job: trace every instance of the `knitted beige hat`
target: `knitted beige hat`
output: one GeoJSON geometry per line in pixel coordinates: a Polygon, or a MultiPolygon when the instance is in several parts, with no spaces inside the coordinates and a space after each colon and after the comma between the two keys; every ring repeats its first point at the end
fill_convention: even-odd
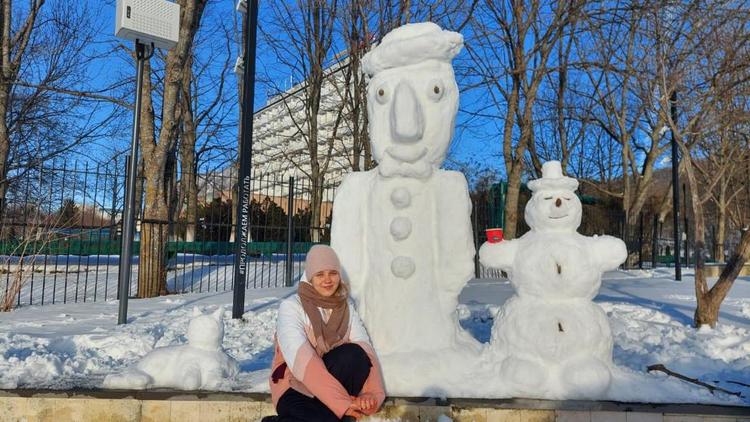
{"type": "Polygon", "coordinates": [[[309,282],[317,272],[325,270],[332,270],[341,271],[341,266],[336,253],[330,246],[319,244],[312,247],[307,254],[305,264],[305,277],[309,282]]]}

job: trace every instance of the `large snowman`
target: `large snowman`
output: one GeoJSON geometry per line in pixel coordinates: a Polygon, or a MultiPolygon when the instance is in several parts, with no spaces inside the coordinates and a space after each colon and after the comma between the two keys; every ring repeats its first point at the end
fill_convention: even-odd
{"type": "Polygon", "coordinates": [[[419,23],[402,26],[388,33],[363,59],[363,71],[370,76],[367,95],[369,130],[373,154],[379,165],[370,171],[349,173],[344,179],[334,201],[331,241],[340,258],[359,312],[382,362],[389,393],[397,392],[394,365],[405,360],[387,357],[421,351],[440,356],[441,350],[475,348],[479,344],[459,328],[456,312],[457,298],[462,288],[473,276],[474,249],[470,218],[471,206],[465,177],[460,172],[440,170],[453,134],[459,95],[451,60],[463,47],[463,37],[457,33],[443,30],[433,23],[419,23]]]}
{"type": "Polygon", "coordinates": [[[501,379],[514,389],[513,394],[529,397],[560,398],[601,398],[610,385],[613,341],[606,314],[592,300],[599,290],[602,272],[615,269],[627,258],[626,246],[622,240],[609,236],[588,237],[575,232],[581,222],[582,206],[575,192],[579,181],[562,174],[560,161],[548,161],[543,166],[543,177],[527,183],[533,194],[525,209],[525,219],[531,230],[519,239],[485,244],[480,249],[479,254],[482,265],[505,270],[517,292],[503,306],[494,325],[490,346],[501,379]]]}

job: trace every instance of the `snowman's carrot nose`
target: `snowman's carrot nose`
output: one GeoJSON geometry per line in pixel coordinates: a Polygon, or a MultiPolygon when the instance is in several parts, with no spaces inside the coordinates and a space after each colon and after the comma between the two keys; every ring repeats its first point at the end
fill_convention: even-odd
{"type": "Polygon", "coordinates": [[[557,198],[555,203],[556,207],[560,207],[562,203],[562,202],[560,198],[557,198]]]}

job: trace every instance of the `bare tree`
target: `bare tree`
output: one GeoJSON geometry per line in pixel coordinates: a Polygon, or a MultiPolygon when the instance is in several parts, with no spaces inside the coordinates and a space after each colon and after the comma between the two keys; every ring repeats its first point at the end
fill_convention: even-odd
{"type": "Polygon", "coordinates": [[[508,189],[505,206],[505,232],[508,238],[515,238],[517,229],[519,192],[527,149],[534,136],[534,107],[540,87],[549,70],[550,57],[560,38],[572,20],[579,14],[582,2],[560,2],[548,7],[536,0],[519,2],[505,1],[483,3],[478,13],[474,14],[471,23],[474,38],[465,45],[475,65],[475,75],[483,80],[488,89],[488,96],[493,102],[502,123],[502,134],[503,158],[508,181],[508,189]]]}
{"type": "Polygon", "coordinates": [[[346,142],[342,142],[341,147],[350,159],[351,171],[368,170],[374,166],[368,132],[368,120],[366,102],[366,81],[361,69],[361,59],[370,48],[375,35],[369,27],[369,19],[372,13],[372,2],[359,0],[347,0],[341,6],[343,10],[340,16],[343,40],[348,52],[348,65],[344,70],[343,83],[336,87],[340,98],[346,105],[346,114],[343,121],[351,138],[351,146],[346,142]],[[345,152],[350,149],[349,153],[345,152]]]}
{"type": "Polygon", "coordinates": [[[207,0],[180,0],[180,31],[177,45],[168,52],[165,58],[162,94],[160,100],[161,109],[158,133],[156,127],[150,65],[144,66],[144,76],[140,143],[143,154],[144,204],[141,231],[140,262],[138,289],[138,297],[151,297],[166,293],[166,248],[171,204],[173,193],[170,188],[174,170],[177,135],[179,131],[179,104],[184,79],[184,72],[190,67],[190,55],[194,37],[198,29],[207,0]]]}
{"type": "Polygon", "coordinates": [[[291,122],[289,136],[293,139],[300,139],[307,159],[303,160],[283,152],[285,156],[310,182],[311,237],[313,241],[319,241],[320,232],[314,228],[321,223],[321,206],[326,175],[332,163],[332,155],[337,131],[340,126],[343,115],[343,104],[332,104],[323,101],[325,95],[324,88],[330,90],[329,68],[334,62],[334,31],[338,10],[338,1],[316,0],[311,2],[299,0],[295,2],[274,2],[269,6],[270,16],[259,28],[266,46],[271,49],[282,73],[300,82],[299,87],[286,94],[274,77],[269,77],[270,89],[278,95],[287,111],[285,118],[291,122]],[[328,139],[321,137],[321,125],[332,123],[328,139]]]}
{"type": "MultiPolygon", "coordinates": [[[[694,321],[697,328],[704,325],[715,326],[718,321],[720,307],[732,286],[742,266],[750,257],[750,232],[743,233],[739,247],[714,285],[709,287],[704,270],[707,252],[706,245],[705,203],[711,199],[711,193],[724,178],[729,177],[729,166],[720,166],[718,172],[712,173],[705,167],[710,162],[700,155],[701,146],[712,133],[720,133],[727,120],[733,118],[725,113],[730,110],[731,115],[747,115],[747,110],[728,109],[721,105],[732,102],[733,96],[747,94],[750,71],[750,34],[748,5],[734,2],[714,2],[707,4],[690,3],[673,5],[657,19],[658,54],[659,65],[657,71],[660,80],[659,111],[669,126],[682,154],[689,191],[689,200],[694,218],[692,235],[694,247],[696,306],[694,321]],[[673,104],[675,92],[679,92],[679,103],[673,104]],[[679,113],[669,112],[675,104],[679,113]],[[700,174],[709,177],[702,181],[698,178],[700,174]]],[[[734,147],[741,147],[742,143],[736,143],[734,147]]]]}
{"type": "Polygon", "coordinates": [[[96,9],[60,1],[34,0],[20,6],[10,0],[3,0],[0,4],[0,213],[5,209],[5,198],[12,178],[22,176],[27,170],[55,157],[74,151],[79,146],[109,133],[108,125],[119,110],[112,111],[110,102],[125,104],[91,89],[87,74],[87,66],[92,60],[87,48],[97,33],[92,17],[96,9]],[[110,109],[104,111],[102,101],[110,109]]]}
{"type": "Polygon", "coordinates": [[[203,25],[196,38],[195,45],[189,57],[183,77],[178,113],[180,124],[178,135],[178,146],[181,168],[177,201],[174,211],[175,220],[184,212],[185,226],[185,241],[195,241],[198,205],[198,178],[201,161],[218,161],[221,166],[229,157],[222,157],[236,145],[234,141],[225,142],[228,128],[236,127],[234,108],[237,99],[232,90],[227,90],[227,78],[230,72],[231,59],[233,55],[231,47],[232,43],[231,31],[219,21],[212,25],[203,25]],[[214,41],[218,39],[223,41],[223,46],[214,41]]]}

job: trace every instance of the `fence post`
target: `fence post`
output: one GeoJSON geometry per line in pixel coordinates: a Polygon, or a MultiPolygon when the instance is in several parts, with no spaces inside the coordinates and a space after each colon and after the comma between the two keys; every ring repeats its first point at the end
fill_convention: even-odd
{"type": "Polygon", "coordinates": [[[652,246],[652,269],[656,267],[657,263],[658,241],[657,237],[658,235],[658,218],[656,214],[654,214],[653,219],[653,223],[652,246]]]}
{"type": "Polygon", "coordinates": [[[690,244],[688,212],[687,207],[688,198],[686,192],[686,184],[683,182],[682,187],[683,202],[682,203],[683,207],[684,223],[685,243],[685,247],[684,251],[685,255],[685,263],[686,267],[690,267],[690,249],[689,251],[690,244]]]}
{"type": "Polygon", "coordinates": [[[473,207],[472,218],[472,224],[474,233],[475,253],[474,258],[475,274],[475,278],[480,278],[480,265],[478,253],[479,245],[478,221],[477,215],[478,213],[477,204],[473,207]]]}
{"type": "Polygon", "coordinates": [[[685,262],[686,267],[690,267],[690,241],[689,222],[688,218],[685,218],[684,222],[685,236],[685,249],[684,247],[685,255],[685,262]]]}
{"type": "Polygon", "coordinates": [[[643,269],[643,250],[644,220],[644,216],[642,212],[640,213],[639,224],[638,247],[638,255],[639,259],[638,264],[639,269],[643,269]]]}
{"type": "Polygon", "coordinates": [[[293,208],[294,202],[294,177],[290,176],[288,182],[288,192],[287,215],[287,246],[285,280],[285,287],[292,287],[293,256],[293,252],[294,234],[293,236],[294,225],[293,216],[294,212],[293,208]]]}

